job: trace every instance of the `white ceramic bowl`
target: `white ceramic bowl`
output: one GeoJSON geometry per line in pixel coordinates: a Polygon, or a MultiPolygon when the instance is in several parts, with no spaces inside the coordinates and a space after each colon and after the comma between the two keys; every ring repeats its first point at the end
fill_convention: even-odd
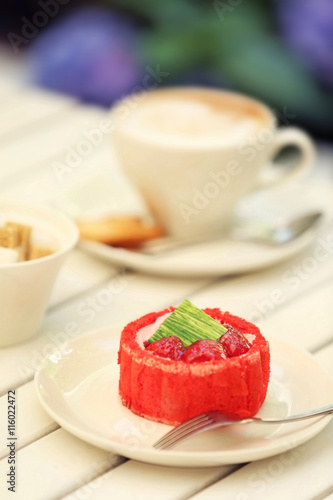
{"type": "Polygon", "coordinates": [[[22,262],[0,263],[0,347],[7,347],[30,339],[37,333],[44,315],[58,273],[67,255],[76,244],[78,240],[78,230],[76,224],[68,217],[62,213],[41,205],[22,201],[0,198],[0,227],[8,221],[25,224],[32,227],[32,237],[35,243],[52,249],[53,254],[32,260],[22,262]]]}

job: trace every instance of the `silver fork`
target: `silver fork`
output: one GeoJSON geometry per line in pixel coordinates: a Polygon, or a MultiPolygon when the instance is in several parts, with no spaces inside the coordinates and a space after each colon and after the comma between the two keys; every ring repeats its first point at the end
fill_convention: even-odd
{"type": "Polygon", "coordinates": [[[241,420],[233,420],[227,419],[220,411],[213,411],[202,414],[188,420],[177,426],[153,444],[154,448],[161,450],[169,449],[186,439],[204,431],[210,430],[217,427],[238,424],[258,423],[267,424],[275,424],[288,423],[307,419],[331,413],[333,413],[333,404],[319,408],[298,414],[293,415],[283,418],[273,418],[265,419],[258,417],[249,418],[241,420]]]}

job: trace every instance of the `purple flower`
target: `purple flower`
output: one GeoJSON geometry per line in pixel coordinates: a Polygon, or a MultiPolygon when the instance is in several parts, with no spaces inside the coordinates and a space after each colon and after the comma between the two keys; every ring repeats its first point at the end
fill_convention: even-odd
{"type": "Polygon", "coordinates": [[[333,87],[333,0],[275,0],[278,22],[280,28],[283,36],[286,41],[300,59],[316,76],[321,81],[333,87]]]}
{"type": "Polygon", "coordinates": [[[66,18],[61,20],[39,34],[30,51],[30,57],[36,82],[44,87],[69,94],[77,97],[83,100],[107,106],[122,96],[131,92],[133,88],[141,82],[142,74],[135,48],[138,30],[132,20],[122,15],[99,8],[90,7],[75,12],[66,18]]]}

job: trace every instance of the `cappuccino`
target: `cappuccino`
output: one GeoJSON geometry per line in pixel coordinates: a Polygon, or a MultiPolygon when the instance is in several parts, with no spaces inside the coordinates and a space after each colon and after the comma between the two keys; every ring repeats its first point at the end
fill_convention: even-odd
{"type": "Polygon", "coordinates": [[[118,121],[117,125],[123,132],[143,138],[165,143],[190,145],[236,141],[240,141],[247,136],[258,133],[259,129],[268,125],[272,125],[270,117],[265,109],[240,96],[234,95],[225,95],[218,91],[193,88],[187,89],[178,88],[177,91],[165,89],[145,94],[135,109],[131,110],[126,118],[118,121]]]}
{"type": "Polygon", "coordinates": [[[312,162],[314,149],[311,141],[305,133],[294,128],[276,129],[274,114],[262,103],[242,95],[213,89],[190,87],[176,87],[151,91],[141,95],[140,100],[126,99],[112,109],[113,130],[112,135],[113,146],[122,168],[138,189],[151,212],[162,227],[171,235],[185,237],[209,232],[221,234],[228,229],[234,208],[240,199],[255,189],[285,182],[307,169],[312,162]],[[276,169],[272,161],[279,150],[290,145],[296,146],[301,152],[299,160],[288,169],[276,169]]]}

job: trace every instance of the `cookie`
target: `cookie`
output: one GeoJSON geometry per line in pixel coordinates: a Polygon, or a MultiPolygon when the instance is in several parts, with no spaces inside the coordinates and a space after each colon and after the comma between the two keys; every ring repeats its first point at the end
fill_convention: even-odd
{"type": "Polygon", "coordinates": [[[163,236],[164,232],[161,226],[151,223],[147,223],[138,217],[111,217],[99,220],[76,220],[78,226],[81,238],[98,242],[114,246],[131,247],[136,247],[148,240],[163,236]]]}

